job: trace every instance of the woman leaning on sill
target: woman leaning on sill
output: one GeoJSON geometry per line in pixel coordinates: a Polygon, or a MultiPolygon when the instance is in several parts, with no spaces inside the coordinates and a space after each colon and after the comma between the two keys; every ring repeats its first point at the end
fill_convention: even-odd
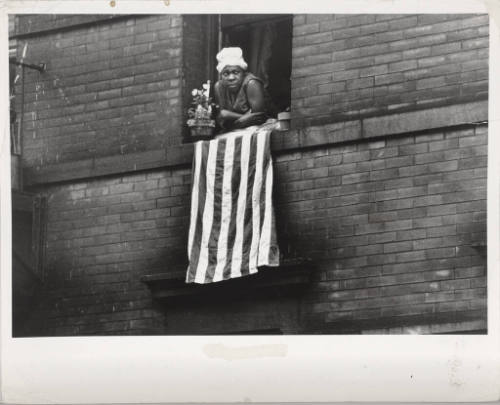
{"type": "Polygon", "coordinates": [[[244,128],[265,123],[267,119],[273,115],[274,111],[273,105],[261,79],[246,70],[248,66],[243,58],[241,48],[232,47],[230,48],[223,48],[217,55],[218,64],[217,69],[220,78],[214,87],[215,101],[219,107],[216,119],[220,127],[225,131],[244,128]]]}

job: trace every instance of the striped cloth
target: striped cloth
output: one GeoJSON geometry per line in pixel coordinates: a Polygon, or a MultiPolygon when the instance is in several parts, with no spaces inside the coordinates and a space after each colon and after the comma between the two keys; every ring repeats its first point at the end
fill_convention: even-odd
{"type": "Polygon", "coordinates": [[[196,142],[193,162],[190,225],[188,243],[189,266],[187,271],[186,282],[205,283],[215,282],[256,273],[259,266],[279,266],[279,252],[276,239],[275,222],[272,200],[273,174],[272,160],[270,152],[270,135],[272,128],[263,126],[250,128],[232,133],[228,137],[207,141],[196,142]]]}

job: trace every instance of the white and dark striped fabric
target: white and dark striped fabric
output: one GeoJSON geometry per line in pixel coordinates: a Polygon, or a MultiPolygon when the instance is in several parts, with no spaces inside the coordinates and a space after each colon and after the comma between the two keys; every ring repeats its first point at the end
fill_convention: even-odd
{"type": "Polygon", "coordinates": [[[225,138],[196,142],[193,162],[191,208],[188,247],[189,265],[186,278],[186,283],[210,283],[257,273],[259,266],[279,266],[279,251],[276,240],[275,221],[272,200],[273,174],[272,160],[270,152],[270,137],[271,129],[251,127],[225,138]]]}

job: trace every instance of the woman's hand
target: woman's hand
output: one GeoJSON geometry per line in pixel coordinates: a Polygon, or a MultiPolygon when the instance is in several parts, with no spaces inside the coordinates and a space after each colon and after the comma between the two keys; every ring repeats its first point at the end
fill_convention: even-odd
{"type": "Polygon", "coordinates": [[[228,129],[232,127],[234,122],[243,115],[239,114],[226,109],[221,109],[218,113],[216,119],[217,122],[221,128],[228,129]]]}
{"type": "Polygon", "coordinates": [[[255,125],[259,125],[264,123],[267,119],[267,115],[263,112],[258,112],[254,113],[248,113],[243,115],[234,122],[233,128],[243,128],[255,125]]]}
{"type": "Polygon", "coordinates": [[[242,115],[231,111],[226,109],[222,109],[219,113],[219,118],[223,120],[236,120],[242,116],[242,115]]]}

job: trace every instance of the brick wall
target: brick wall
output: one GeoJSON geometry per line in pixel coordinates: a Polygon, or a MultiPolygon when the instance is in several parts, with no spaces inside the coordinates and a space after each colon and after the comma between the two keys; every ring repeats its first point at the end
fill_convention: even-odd
{"type": "Polygon", "coordinates": [[[365,115],[375,115],[416,108],[427,108],[435,105],[487,97],[488,84],[488,15],[367,15],[299,15],[294,18],[292,85],[292,111],[295,125],[345,120],[365,115]]]}
{"type": "MultiPolygon", "coordinates": [[[[25,42],[28,46],[26,59],[33,62],[47,62],[47,70],[42,75],[36,71],[26,70],[25,87],[25,106],[23,140],[23,162],[25,166],[43,165],[103,156],[126,154],[141,151],[154,150],[180,141],[181,123],[181,80],[182,18],[174,15],[167,16],[127,17],[64,30],[23,37],[19,40],[18,53],[20,58],[25,42]]],[[[29,17],[21,17],[20,21],[25,23],[29,17]]],[[[45,22],[47,30],[52,27],[45,22]]]]}
{"type": "Polygon", "coordinates": [[[320,263],[315,284],[311,286],[308,299],[312,315],[310,328],[326,329],[328,324],[348,320],[377,319],[380,326],[382,318],[450,312],[481,312],[486,304],[484,241],[486,237],[486,128],[479,127],[474,130],[449,131],[328,148],[282,156],[277,159],[278,208],[279,219],[294,249],[320,263]]]}
{"type": "Polygon", "coordinates": [[[39,309],[41,314],[34,314],[32,328],[50,333],[63,334],[121,333],[131,330],[137,333],[151,332],[153,328],[150,291],[139,279],[141,275],[157,271],[168,271],[174,263],[177,268],[179,261],[185,261],[186,224],[189,206],[189,193],[190,169],[174,171],[160,171],[51,187],[44,190],[48,198],[48,217],[46,255],[46,299],[39,309]]]}
{"type": "MultiPolygon", "coordinates": [[[[429,333],[435,316],[475,318],[483,328],[486,299],[485,241],[486,225],[486,128],[481,127],[409,136],[281,154],[276,157],[276,205],[281,247],[288,254],[310,257],[317,266],[301,304],[291,301],[278,310],[286,313],[299,305],[301,317],[295,331],[335,333],[346,329],[345,321],[355,322],[348,330],[361,331],[376,329],[363,321],[377,322],[377,328],[391,324],[400,330],[416,314],[429,333]]],[[[46,299],[32,316],[32,328],[49,334],[142,333],[169,333],[243,330],[267,311],[267,320],[276,310],[276,304],[264,301],[253,303],[232,301],[230,306],[204,302],[203,307],[156,307],[146,286],[139,281],[141,275],[182,269],[185,262],[189,203],[190,170],[179,170],[153,172],[51,187],[45,190],[49,203],[46,299]],[[207,322],[218,314],[225,319],[224,323],[207,322]]],[[[441,322],[433,326],[432,332],[440,331],[441,322]]]]}
{"type": "MultiPolygon", "coordinates": [[[[27,60],[49,62],[44,74],[28,70],[25,82],[24,147],[24,165],[32,167],[91,158],[153,150],[181,142],[182,123],[189,90],[206,80],[204,60],[206,50],[204,20],[198,16],[159,15],[142,17],[82,16],[23,16],[19,18],[19,54],[28,43],[27,60]],[[194,20],[182,25],[183,18],[194,20]]],[[[295,126],[351,119],[357,117],[486,98],[488,65],[488,15],[333,15],[299,15],[294,17],[292,72],[292,110],[295,126]]]]}
{"type": "Polygon", "coordinates": [[[191,88],[207,79],[200,57],[204,42],[202,24],[182,24],[182,17],[167,15],[114,19],[18,39],[29,43],[27,60],[48,62],[48,73],[27,72],[23,163],[28,166],[49,166],[45,175],[34,179],[31,190],[48,197],[48,213],[45,282],[39,294],[39,304],[24,327],[26,335],[223,333],[268,328],[307,333],[451,332],[486,329],[486,201],[487,125],[474,123],[483,120],[486,103],[452,104],[487,98],[487,16],[327,16],[311,15],[294,17],[292,105],[296,122],[308,126],[275,138],[276,208],[281,249],[286,255],[312,258],[311,281],[299,297],[264,298],[215,303],[195,299],[190,305],[165,305],[155,301],[140,276],[185,269],[190,185],[189,145],[178,146],[182,141],[182,107],[191,88]],[[407,109],[429,108],[439,103],[451,107],[392,116],[385,115],[407,109]],[[148,150],[155,162],[148,162],[148,153],[141,155],[140,165],[121,157],[148,150]],[[70,174],[65,177],[52,176],[63,164],[70,174]],[[322,125],[321,121],[337,121],[353,120],[346,124],[322,125]],[[374,117],[353,121],[360,115],[374,117]]]}

